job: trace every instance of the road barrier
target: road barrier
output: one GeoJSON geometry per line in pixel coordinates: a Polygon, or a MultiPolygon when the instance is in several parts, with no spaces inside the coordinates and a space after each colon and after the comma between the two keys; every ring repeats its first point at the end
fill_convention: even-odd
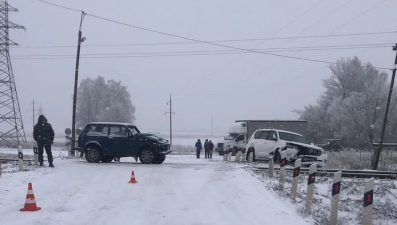
{"type": "Polygon", "coordinates": [[[23,150],[21,146],[18,146],[18,150],[19,166],[19,171],[23,171],[23,163],[24,165],[23,160],[23,150]]]}
{"type": "Polygon", "coordinates": [[[242,151],[238,151],[236,154],[235,160],[233,161],[237,162],[240,162],[241,152],[242,151]]]}
{"type": "Polygon", "coordinates": [[[38,166],[36,165],[38,165],[38,148],[37,147],[33,147],[34,159],[34,165],[38,166]]]}
{"type": "Polygon", "coordinates": [[[314,193],[315,181],[317,166],[316,162],[315,164],[310,165],[310,170],[308,179],[307,194],[305,207],[307,212],[310,212],[311,205],[314,193]]]}
{"type": "Polygon", "coordinates": [[[373,194],[374,178],[372,178],[368,180],[365,185],[364,200],[363,220],[363,225],[371,225],[372,223],[373,204],[373,194]]]}
{"type": "Polygon", "coordinates": [[[243,154],[242,152],[242,157],[241,161],[244,162],[246,162],[246,151],[244,150],[243,154]]]}
{"type": "Polygon", "coordinates": [[[287,165],[287,161],[286,156],[287,156],[286,152],[282,152],[281,155],[280,173],[279,180],[279,187],[281,191],[284,191],[284,186],[285,176],[286,172],[285,167],[287,165]]]}
{"type": "Polygon", "coordinates": [[[333,179],[332,193],[331,208],[330,221],[330,225],[337,225],[338,211],[339,203],[339,199],[341,184],[341,176],[342,172],[340,171],[336,173],[335,172],[333,179]]]}
{"type": "Polygon", "coordinates": [[[301,159],[299,159],[295,161],[294,171],[293,174],[293,178],[291,192],[291,197],[293,201],[295,201],[297,192],[297,188],[298,182],[300,171],[301,163],[301,159]]]}
{"type": "MultiPolygon", "coordinates": [[[[384,176],[390,179],[395,179],[396,174],[395,172],[365,171],[360,172],[343,170],[344,171],[328,170],[319,170],[325,174],[334,173],[331,195],[331,200],[330,225],[337,225],[339,202],[342,178],[344,173],[348,175],[354,174],[355,175],[361,175],[362,177],[369,176],[384,176]]],[[[372,225],[373,205],[373,198],[374,178],[372,177],[366,181],[363,202],[363,225],[372,225]]],[[[313,198],[317,172],[317,163],[310,165],[307,187],[305,210],[309,213],[311,212],[311,206],[313,198]]],[[[287,169],[294,172],[292,174],[293,180],[292,178],[291,198],[295,201],[299,175],[303,172],[300,167],[301,163],[300,159],[295,161],[295,165],[293,169],[287,169]]],[[[283,155],[280,156],[282,158],[279,171],[279,187],[282,192],[284,189],[284,185],[285,167],[283,161],[283,155]]],[[[273,177],[273,163],[270,156],[269,168],[253,168],[257,171],[262,171],[267,169],[269,173],[269,177],[273,177]]]]}

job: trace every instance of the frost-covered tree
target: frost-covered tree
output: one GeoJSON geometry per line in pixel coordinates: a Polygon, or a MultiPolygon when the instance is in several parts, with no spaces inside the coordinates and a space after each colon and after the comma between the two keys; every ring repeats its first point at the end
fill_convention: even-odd
{"type": "MultiPolygon", "coordinates": [[[[335,136],[341,137],[347,144],[353,147],[372,147],[372,144],[380,132],[382,119],[383,119],[385,104],[387,97],[387,74],[379,71],[369,63],[364,65],[356,56],[352,59],[342,59],[329,66],[332,76],[322,81],[326,92],[317,100],[318,106],[310,106],[301,111],[297,111],[301,118],[309,121],[309,134],[317,140],[323,138],[332,138],[335,136]],[[315,112],[310,108],[319,108],[315,112]],[[324,129],[320,133],[318,129],[324,129]],[[311,114],[311,116],[306,115],[311,114]],[[333,134],[333,136],[328,135],[333,134]]],[[[397,131],[397,118],[394,117],[396,128],[397,131]]],[[[394,109],[397,112],[397,102],[394,109]]]]}
{"type": "Polygon", "coordinates": [[[78,96],[76,118],[78,126],[82,127],[83,126],[90,122],[102,121],[113,122],[126,122],[131,123],[135,121],[135,107],[132,103],[131,98],[126,86],[121,85],[121,81],[117,82],[113,80],[108,80],[107,83],[103,77],[100,76],[94,80],[89,78],[82,80],[78,89],[78,96]]]}

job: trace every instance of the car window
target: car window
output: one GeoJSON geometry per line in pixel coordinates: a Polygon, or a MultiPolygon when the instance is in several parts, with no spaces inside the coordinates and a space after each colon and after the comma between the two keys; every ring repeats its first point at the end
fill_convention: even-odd
{"type": "Polygon", "coordinates": [[[110,128],[106,125],[105,125],[91,124],[93,125],[88,125],[87,129],[86,127],[87,132],[87,136],[107,136],[108,134],[108,128],[110,128]]]}
{"type": "Polygon", "coordinates": [[[109,136],[128,137],[128,129],[124,126],[116,125],[112,125],[114,126],[110,126],[110,131],[109,136]]]}
{"type": "Polygon", "coordinates": [[[270,131],[266,139],[266,140],[270,140],[274,141],[273,136],[274,135],[277,139],[277,135],[275,131],[270,131]]]}
{"type": "Polygon", "coordinates": [[[259,137],[263,131],[257,131],[254,136],[254,139],[259,139],[259,137]]]}
{"type": "Polygon", "coordinates": [[[258,139],[266,139],[269,133],[269,131],[263,131],[260,135],[258,139]]]}

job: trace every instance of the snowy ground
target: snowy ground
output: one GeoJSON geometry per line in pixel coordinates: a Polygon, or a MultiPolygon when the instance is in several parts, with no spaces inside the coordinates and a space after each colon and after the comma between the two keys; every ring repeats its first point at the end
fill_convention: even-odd
{"type": "MultiPolygon", "coordinates": [[[[297,206],[266,189],[266,185],[244,169],[245,164],[226,163],[221,161],[221,157],[215,155],[213,160],[201,158],[197,160],[194,156],[184,155],[170,155],[162,165],[145,165],[133,162],[128,158],[122,158],[121,163],[107,163],[90,164],[85,161],[77,159],[66,159],[56,158],[54,162],[55,168],[38,168],[30,166],[31,171],[19,172],[6,171],[0,179],[0,211],[1,225],[43,224],[132,224],[234,224],[238,225],[247,224],[313,224],[314,222],[310,217],[304,218],[297,211],[297,206]],[[43,209],[37,212],[22,212],[18,211],[24,205],[28,182],[32,182],[37,205],[43,209]],[[134,184],[127,183],[133,169],[138,183],[134,184]]],[[[12,154],[11,150],[0,150],[0,154],[12,154]]],[[[53,155],[58,156],[56,150],[53,155]]]]}

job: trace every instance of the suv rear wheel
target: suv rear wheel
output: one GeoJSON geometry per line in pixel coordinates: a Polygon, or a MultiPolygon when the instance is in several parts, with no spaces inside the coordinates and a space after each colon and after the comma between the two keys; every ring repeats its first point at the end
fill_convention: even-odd
{"type": "Polygon", "coordinates": [[[101,155],[102,155],[98,146],[88,146],[86,149],[85,155],[87,162],[92,163],[98,163],[101,159],[102,158],[101,155]]]}
{"type": "Polygon", "coordinates": [[[151,164],[155,162],[155,155],[153,151],[149,149],[143,149],[139,157],[139,158],[141,162],[141,163],[146,164],[151,164]]]}

